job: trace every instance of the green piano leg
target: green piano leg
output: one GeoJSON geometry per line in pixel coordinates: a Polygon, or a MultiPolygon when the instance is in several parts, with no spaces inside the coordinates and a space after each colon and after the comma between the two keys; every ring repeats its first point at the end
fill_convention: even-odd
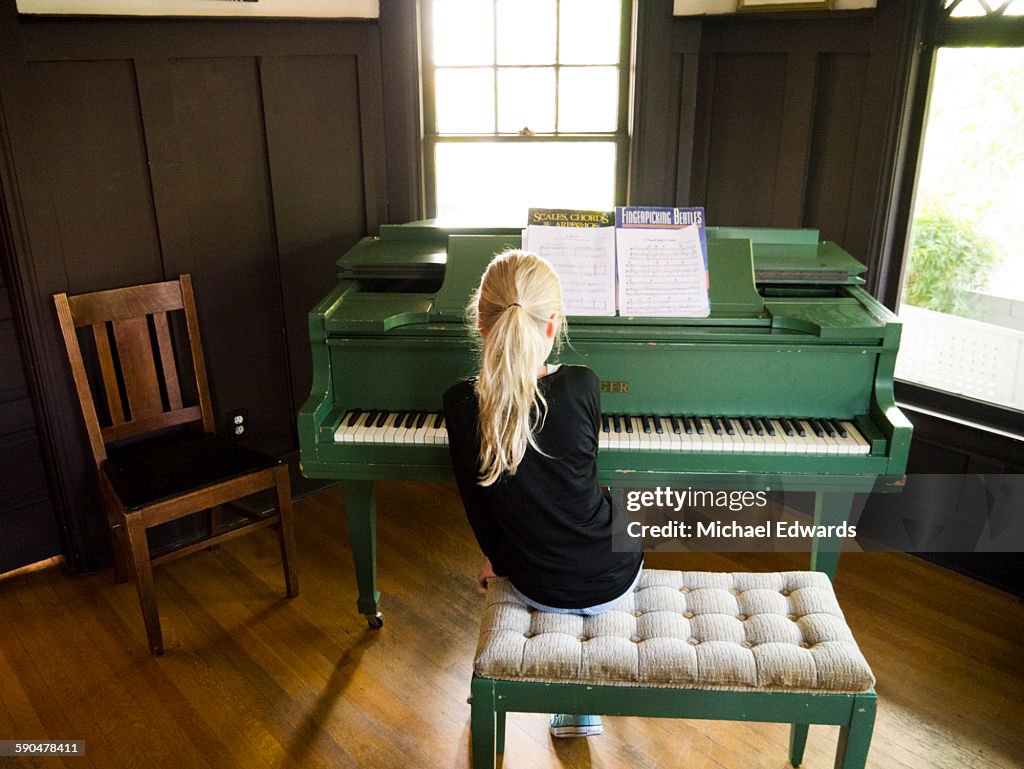
{"type": "MultiPolygon", "coordinates": [[[[847,521],[851,513],[853,504],[853,492],[819,492],[816,494],[814,526],[837,526],[847,521]]],[[[812,547],[811,562],[811,569],[825,573],[833,581],[845,538],[839,537],[815,537],[812,547]]]]}
{"type": "Polygon", "coordinates": [[[376,531],[375,490],[374,481],[344,481],[343,486],[346,516],[359,594],[357,604],[359,611],[366,617],[370,627],[375,629],[383,626],[383,615],[376,610],[380,594],[376,587],[376,531]]]}

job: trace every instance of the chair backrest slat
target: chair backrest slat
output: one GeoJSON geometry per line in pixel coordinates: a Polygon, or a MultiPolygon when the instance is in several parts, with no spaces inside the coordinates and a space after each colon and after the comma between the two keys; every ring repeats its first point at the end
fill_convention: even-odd
{"type": "Polygon", "coordinates": [[[149,327],[146,316],[130,318],[113,321],[112,325],[132,420],[141,419],[162,413],[163,407],[154,359],[149,327]]]}
{"type": "Polygon", "coordinates": [[[182,409],[183,403],[167,316],[167,312],[153,313],[153,318],[166,391],[169,405],[172,410],[182,409]]]}
{"type": "Polygon", "coordinates": [[[76,326],[92,325],[98,322],[128,319],[160,312],[184,309],[179,279],[156,284],[152,284],[101,291],[69,297],[69,302],[76,326]]]}
{"type": "Polygon", "coordinates": [[[113,425],[101,429],[104,442],[109,443],[138,435],[155,430],[199,421],[203,418],[199,405],[176,410],[163,412],[154,416],[113,425]]]}
{"type": "Polygon", "coordinates": [[[125,422],[124,412],[117,380],[117,375],[109,339],[106,323],[97,323],[92,325],[93,333],[100,365],[100,369],[105,391],[108,409],[113,424],[121,424],[125,422]]]}

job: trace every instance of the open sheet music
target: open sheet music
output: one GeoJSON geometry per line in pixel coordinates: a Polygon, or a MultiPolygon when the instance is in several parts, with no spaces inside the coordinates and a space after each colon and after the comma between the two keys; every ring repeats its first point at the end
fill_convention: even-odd
{"type": "Polygon", "coordinates": [[[619,291],[619,312],[624,316],[690,317],[706,317],[710,314],[707,274],[706,238],[702,208],[618,207],[616,211],[616,250],[618,259],[619,291]]]}
{"type": "Polygon", "coordinates": [[[614,316],[667,317],[707,317],[710,311],[707,276],[707,254],[704,212],[701,208],[620,207],[613,212],[560,209],[530,209],[528,226],[523,233],[523,247],[540,255],[552,263],[561,280],[566,314],[574,316],[614,316]]]}
{"type": "Polygon", "coordinates": [[[564,304],[567,316],[614,316],[616,309],[615,233],[613,212],[548,209],[530,209],[528,226],[523,235],[523,248],[541,256],[550,262],[561,280],[564,304]]]}

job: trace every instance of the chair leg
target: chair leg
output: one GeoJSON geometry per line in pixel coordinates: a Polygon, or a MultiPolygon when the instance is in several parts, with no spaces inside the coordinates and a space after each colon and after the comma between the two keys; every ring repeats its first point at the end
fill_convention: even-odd
{"type": "Polygon", "coordinates": [[[294,535],[293,512],[290,487],[289,472],[287,465],[282,464],[275,469],[275,489],[280,520],[278,530],[282,561],[286,583],[286,589],[288,597],[296,597],[299,592],[299,587],[296,564],[297,559],[294,535]]]}
{"type": "Polygon", "coordinates": [[[164,651],[163,642],[153,583],[152,567],[146,533],[141,516],[128,514],[124,518],[124,526],[131,552],[132,562],[136,585],[151,653],[155,656],[161,656],[164,651]]]}
{"type": "MultiPolygon", "coordinates": [[[[220,506],[214,506],[208,510],[208,536],[212,538],[220,532],[221,528],[221,510],[220,506]]],[[[208,549],[214,549],[219,546],[215,544],[208,549]]]]}
{"type": "Polygon", "coordinates": [[[835,761],[835,769],[864,769],[866,762],[873,730],[877,701],[873,692],[868,695],[858,695],[855,699],[850,725],[841,726],[835,761]]]}
{"type": "Polygon", "coordinates": [[[798,767],[802,762],[808,734],[809,724],[791,724],[791,729],[789,749],[789,762],[794,767],[798,767]]]}
{"type": "Polygon", "coordinates": [[[473,769],[494,769],[496,764],[497,721],[496,704],[493,681],[473,677],[471,685],[471,744],[473,769]]]}
{"type": "Polygon", "coordinates": [[[107,486],[106,480],[101,473],[100,482],[101,501],[108,520],[111,552],[113,563],[115,583],[120,584],[128,581],[132,575],[130,560],[127,556],[126,532],[120,517],[120,504],[107,486]]]}

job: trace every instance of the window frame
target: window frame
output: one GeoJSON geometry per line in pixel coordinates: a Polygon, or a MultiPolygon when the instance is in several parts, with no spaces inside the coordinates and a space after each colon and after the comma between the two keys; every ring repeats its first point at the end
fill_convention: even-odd
{"type": "MultiPolygon", "coordinates": [[[[910,242],[914,204],[937,53],[939,48],[962,47],[1023,47],[1020,41],[1024,39],[1024,16],[1003,16],[1001,5],[987,16],[955,17],[950,15],[959,0],[946,7],[946,0],[920,0],[920,10],[917,55],[911,74],[911,88],[906,101],[906,141],[901,168],[897,172],[898,196],[895,202],[892,244],[901,244],[900,258],[889,260],[881,293],[885,305],[894,308],[898,307],[904,274],[909,264],[910,242]]],[[[910,408],[917,406],[927,411],[958,421],[965,421],[976,427],[1014,435],[1024,440],[1024,412],[918,383],[894,379],[896,399],[910,408]]]]}
{"type": "MultiPolygon", "coordinates": [[[[420,3],[421,103],[421,159],[425,213],[429,219],[437,216],[436,180],[436,146],[446,143],[577,143],[590,142],[613,143],[615,147],[614,205],[626,205],[630,173],[630,140],[632,116],[633,67],[635,14],[633,0],[620,0],[620,31],[618,71],[618,108],[616,129],[612,132],[587,133],[559,132],[556,124],[554,133],[538,133],[527,136],[497,132],[497,113],[494,133],[439,134],[436,127],[435,74],[436,68],[433,62],[433,0],[424,0],[420,3]]],[[[562,67],[572,68],[596,66],[613,66],[606,64],[585,65],[571,64],[564,65],[557,61],[558,42],[557,27],[560,22],[560,0],[556,0],[556,62],[552,65],[499,65],[496,60],[490,65],[496,75],[499,69],[524,69],[553,66],[556,71],[556,122],[557,115],[558,73],[562,67]]],[[[496,36],[498,0],[488,0],[495,10],[493,22],[496,36]]],[[[495,76],[495,94],[498,86],[495,76]]],[[[473,65],[482,68],[489,65],[473,65]]]]}

